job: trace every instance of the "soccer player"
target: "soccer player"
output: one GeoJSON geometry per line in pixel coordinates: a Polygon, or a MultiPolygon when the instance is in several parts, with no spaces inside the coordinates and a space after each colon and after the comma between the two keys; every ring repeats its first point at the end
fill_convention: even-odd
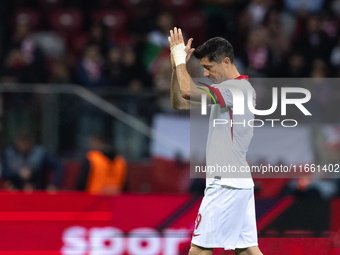
{"type": "MultiPolygon", "coordinates": [[[[246,161],[246,155],[253,133],[253,128],[246,124],[255,118],[248,108],[248,95],[252,96],[251,100],[254,107],[256,94],[248,80],[248,76],[241,76],[234,64],[234,53],[231,44],[226,40],[220,37],[212,38],[196,49],[191,49],[192,37],[185,46],[181,30],[176,28],[170,31],[169,41],[171,52],[171,59],[173,70],[171,84],[171,99],[174,109],[188,110],[192,107],[200,104],[201,98],[204,91],[195,87],[186,68],[186,64],[193,52],[199,60],[204,69],[204,76],[209,78],[214,83],[209,88],[216,100],[207,97],[207,103],[211,105],[211,110],[206,152],[206,166],[212,166],[235,166],[238,170],[248,165],[246,161]],[[242,91],[244,102],[244,115],[233,114],[233,94],[242,91]],[[215,125],[214,119],[228,120],[226,125],[215,125]],[[232,126],[231,122],[240,123],[232,126]]],[[[206,183],[205,195],[202,201],[197,217],[189,255],[211,255],[214,248],[223,248],[227,250],[234,250],[235,254],[246,255],[262,255],[258,247],[255,213],[253,181],[249,172],[246,178],[227,178],[218,175],[207,178],[206,183]]]]}

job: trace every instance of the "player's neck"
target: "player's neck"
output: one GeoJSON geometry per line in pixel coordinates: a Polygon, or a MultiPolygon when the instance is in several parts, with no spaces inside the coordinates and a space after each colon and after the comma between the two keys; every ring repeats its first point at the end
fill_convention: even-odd
{"type": "Polygon", "coordinates": [[[233,65],[230,69],[231,70],[225,70],[225,71],[224,75],[220,78],[219,78],[217,82],[215,79],[214,83],[217,84],[221,83],[225,81],[235,79],[240,76],[240,74],[237,69],[236,66],[233,65]]]}
{"type": "Polygon", "coordinates": [[[235,65],[234,64],[229,72],[227,77],[229,78],[227,79],[234,79],[240,76],[240,74],[237,69],[235,65]]]}

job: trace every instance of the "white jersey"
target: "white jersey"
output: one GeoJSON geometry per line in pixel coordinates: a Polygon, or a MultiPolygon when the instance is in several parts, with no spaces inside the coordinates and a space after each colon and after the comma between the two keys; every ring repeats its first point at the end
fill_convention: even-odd
{"type": "Polygon", "coordinates": [[[225,168],[226,171],[214,173],[207,178],[207,186],[212,182],[215,176],[222,177],[220,184],[236,188],[252,188],[254,185],[250,172],[243,172],[248,165],[246,161],[246,153],[250,144],[253,134],[253,121],[248,126],[248,121],[253,120],[255,115],[248,110],[248,91],[251,91],[253,106],[255,107],[256,94],[254,89],[248,81],[248,76],[239,76],[238,78],[225,81],[219,84],[213,84],[210,89],[219,103],[211,105],[211,112],[209,122],[209,130],[206,151],[206,166],[212,166],[229,167],[229,169],[225,168]],[[233,114],[233,95],[231,92],[235,87],[243,92],[244,100],[244,115],[237,115],[233,114]],[[231,173],[231,166],[236,172],[231,173]]]}

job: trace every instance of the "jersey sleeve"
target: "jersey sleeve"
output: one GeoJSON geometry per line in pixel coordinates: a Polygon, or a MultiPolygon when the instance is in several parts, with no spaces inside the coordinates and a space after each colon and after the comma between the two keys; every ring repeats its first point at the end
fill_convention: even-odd
{"type": "Polygon", "coordinates": [[[218,99],[215,93],[214,92],[212,87],[210,87],[209,90],[211,98],[209,106],[214,104],[218,104],[218,99]]]}
{"type": "Polygon", "coordinates": [[[211,104],[215,104],[215,102],[221,106],[221,108],[233,106],[233,96],[230,90],[226,88],[222,88],[210,87],[210,91],[213,96],[215,100],[216,101],[212,100],[211,103],[211,104]]]}
{"type": "Polygon", "coordinates": [[[209,89],[209,93],[208,91],[203,89],[204,91],[208,92],[209,96],[211,97],[210,104],[207,105],[209,106],[215,104],[217,104],[221,106],[221,108],[233,106],[233,96],[231,92],[228,88],[224,87],[219,87],[219,88],[212,86],[214,85],[209,85],[204,83],[198,82],[199,84],[204,86],[208,88],[209,89]]]}

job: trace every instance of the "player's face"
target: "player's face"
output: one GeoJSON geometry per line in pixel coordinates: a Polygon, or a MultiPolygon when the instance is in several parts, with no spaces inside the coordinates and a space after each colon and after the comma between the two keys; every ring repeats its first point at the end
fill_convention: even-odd
{"type": "Polygon", "coordinates": [[[205,57],[200,60],[200,62],[204,69],[204,77],[207,77],[215,84],[221,83],[227,79],[226,70],[223,64],[223,61],[220,65],[216,62],[210,62],[208,59],[208,57],[205,57]]]}

